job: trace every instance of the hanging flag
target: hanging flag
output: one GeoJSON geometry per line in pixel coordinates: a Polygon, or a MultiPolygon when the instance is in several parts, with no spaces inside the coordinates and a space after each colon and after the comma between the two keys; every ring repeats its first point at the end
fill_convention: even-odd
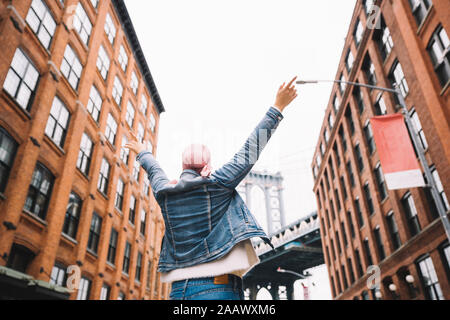
{"type": "Polygon", "coordinates": [[[394,114],[371,118],[370,121],[372,127],[374,140],[376,145],[379,156],[382,169],[388,189],[391,190],[407,188],[420,187],[425,186],[425,182],[423,177],[421,168],[418,161],[402,114],[394,114]]]}

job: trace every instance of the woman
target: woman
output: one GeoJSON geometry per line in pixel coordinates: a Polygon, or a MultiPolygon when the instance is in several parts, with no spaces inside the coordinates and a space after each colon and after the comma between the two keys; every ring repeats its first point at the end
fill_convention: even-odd
{"type": "Polygon", "coordinates": [[[260,237],[267,243],[271,245],[270,241],[235,189],[250,171],[279,123],[283,119],[282,112],[298,95],[294,86],[295,77],[286,86],[284,82],[279,89],[274,106],[269,109],[262,120],[254,130],[244,145],[231,161],[212,173],[210,166],[210,153],[207,147],[202,145],[190,145],[182,154],[183,171],[179,181],[170,181],[150,152],[145,150],[145,146],[133,136],[133,140],[125,146],[137,154],[137,160],[148,174],[153,193],[161,209],[165,224],[165,229],[158,266],[162,282],[172,282],[171,300],[243,300],[242,276],[252,268],[259,260],[252,246],[250,239],[254,237],[260,237]]]}

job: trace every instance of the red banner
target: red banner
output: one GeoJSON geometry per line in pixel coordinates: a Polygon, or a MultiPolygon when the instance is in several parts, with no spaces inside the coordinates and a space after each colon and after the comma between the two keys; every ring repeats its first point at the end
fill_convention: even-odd
{"type": "Polygon", "coordinates": [[[404,120],[404,116],[400,114],[389,115],[381,116],[370,119],[374,138],[388,190],[418,187],[423,187],[425,184],[421,168],[418,161],[404,120]]]}

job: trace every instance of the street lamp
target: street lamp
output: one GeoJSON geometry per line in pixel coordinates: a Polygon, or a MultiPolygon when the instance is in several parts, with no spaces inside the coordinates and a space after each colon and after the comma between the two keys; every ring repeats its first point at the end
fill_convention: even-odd
{"type": "Polygon", "coordinates": [[[424,171],[432,196],[440,216],[445,232],[449,241],[450,241],[450,225],[445,208],[440,198],[438,190],[425,156],[425,152],[417,136],[417,131],[413,123],[407,108],[406,103],[402,94],[399,84],[395,84],[393,89],[347,81],[337,80],[299,80],[295,83],[299,85],[310,84],[314,84],[322,82],[342,83],[345,84],[373,89],[391,93],[396,95],[406,122],[407,128],[412,139],[413,144],[417,151],[418,156],[424,171]]]}
{"type": "Polygon", "coordinates": [[[303,279],[307,279],[307,277],[299,273],[289,270],[282,269],[280,266],[277,270],[277,272],[282,273],[287,273],[292,274],[299,277],[299,278],[303,279]]]}

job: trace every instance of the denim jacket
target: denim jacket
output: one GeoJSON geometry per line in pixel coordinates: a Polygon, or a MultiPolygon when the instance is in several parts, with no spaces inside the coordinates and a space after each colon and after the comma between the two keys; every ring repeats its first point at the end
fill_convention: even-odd
{"type": "Polygon", "coordinates": [[[243,146],[228,163],[215,171],[208,178],[202,177],[194,170],[187,169],[183,171],[177,184],[168,184],[169,180],[163,170],[150,152],[146,151],[142,152],[137,156],[137,160],[148,174],[149,179],[154,196],[160,206],[165,225],[165,233],[162,241],[158,267],[158,272],[168,272],[175,269],[188,267],[212,261],[220,258],[227,254],[238,242],[255,237],[260,237],[267,243],[272,245],[267,235],[251,213],[238,193],[235,189],[250,171],[283,117],[281,113],[275,108],[271,107],[249,137],[243,146]]]}

